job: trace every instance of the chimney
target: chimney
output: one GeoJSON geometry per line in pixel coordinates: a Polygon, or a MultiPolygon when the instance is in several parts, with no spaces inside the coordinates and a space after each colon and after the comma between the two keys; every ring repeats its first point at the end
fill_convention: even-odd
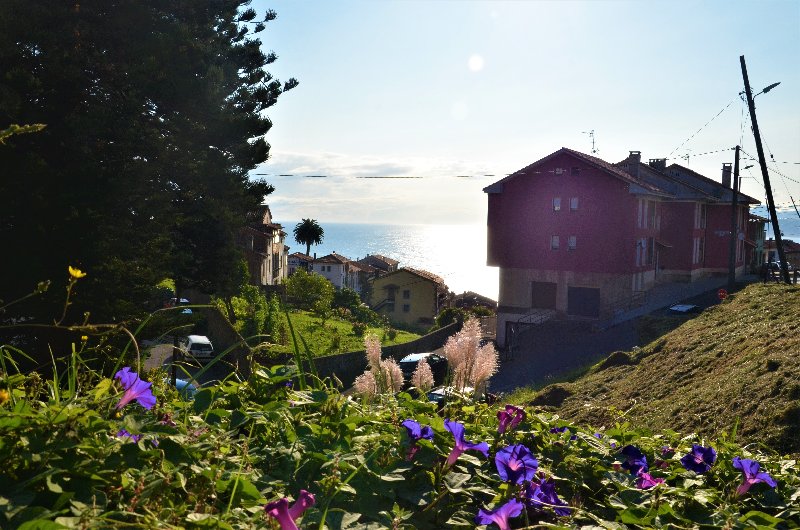
{"type": "Polygon", "coordinates": [[[630,151],[629,156],[627,162],[627,172],[634,177],[638,177],[639,173],[639,165],[641,161],[641,151],[630,151]]]}
{"type": "Polygon", "coordinates": [[[662,158],[658,159],[650,159],[648,164],[650,167],[659,171],[665,171],[666,167],[666,158],[662,158]]]}
{"type": "Polygon", "coordinates": [[[731,188],[731,184],[732,180],[731,178],[732,164],[730,163],[723,163],[722,172],[722,185],[727,188],[731,188]]]}

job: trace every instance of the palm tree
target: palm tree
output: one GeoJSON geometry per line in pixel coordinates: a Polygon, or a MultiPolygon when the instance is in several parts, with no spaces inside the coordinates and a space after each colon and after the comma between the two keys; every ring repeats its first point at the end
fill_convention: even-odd
{"type": "Polygon", "coordinates": [[[317,245],[322,243],[324,236],[324,229],[313,219],[303,219],[302,222],[297,224],[294,228],[293,232],[295,240],[297,243],[306,245],[306,255],[310,255],[310,247],[312,244],[317,245]]]}

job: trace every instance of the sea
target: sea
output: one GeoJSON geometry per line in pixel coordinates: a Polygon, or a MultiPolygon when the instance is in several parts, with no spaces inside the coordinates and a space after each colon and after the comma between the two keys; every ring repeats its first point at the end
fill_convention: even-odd
{"type": "MultiPolygon", "coordinates": [[[[779,226],[783,239],[789,239],[794,241],[800,243],[800,215],[792,208],[790,209],[784,209],[776,211],[779,226]]],[[[751,209],[751,213],[770,220],[770,216],[766,207],[761,206],[756,208],[751,209]]],[[[771,222],[766,223],[767,234],[767,238],[774,238],[774,233],[771,222]]]]}
{"type": "MultiPolygon", "coordinates": [[[[406,225],[331,223],[319,222],[325,232],[322,244],[311,247],[311,254],[320,257],[335,252],[355,261],[369,254],[381,254],[399,261],[399,265],[413,267],[431,272],[443,278],[451,291],[459,294],[469,290],[498,301],[499,287],[499,272],[497,267],[486,266],[487,236],[487,226],[483,224],[435,225],[406,225]]],[[[778,211],[778,222],[783,237],[800,243],[800,217],[793,209],[778,211]]],[[[291,252],[305,252],[305,247],[298,244],[293,240],[292,229],[299,221],[282,221],[291,252]]],[[[751,210],[755,214],[769,219],[766,208],[761,207],[751,210]]],[[[767,238],[773,237],[771,222],[767,224],[767,238]]]]}
{"type": "MultiPolygon", "coordinates": [[[[323,243],[311,246],[311,255],[319,257],[335,252],[355,261],[371,254],[380,254],[398,261],[400,267],[406,266],[428,271],[442,277],[450,290],[459,294],[469,290],[497,301],[499,290],[499,268],[486,266],[487,228],[486,224],[434,225],[407,225],[328,223],[318,221],[324,232],[323,243]]],[[[287,235],[285,243],[291,247],[289,253],[305,251],[305,247],[295,242],[292,231],[298,221],[275,220],[282,224],[287,235]]]]}

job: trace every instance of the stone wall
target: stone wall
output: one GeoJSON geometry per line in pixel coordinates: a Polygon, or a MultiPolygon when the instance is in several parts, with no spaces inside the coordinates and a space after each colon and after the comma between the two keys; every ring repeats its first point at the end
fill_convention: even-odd
{"type": "MultiPolygon", "coordinates": [[[[315,358],[314,362],[319,378],[333,377],[334,376],[342,382],[345,388],[349,388],[353,383],[356,377],[364,372],[367,367],[366,355],[365,350],[315,358]]],[[[398,361],[409,354],[436,350],[444,345],[449,337],[459,331],[460,324],[454,323],[410,342],[382,348],[384,358],[393,358],[398,361]]],[[[310,366],[304,361],[305,372],[310,372],[310,366]]]]}

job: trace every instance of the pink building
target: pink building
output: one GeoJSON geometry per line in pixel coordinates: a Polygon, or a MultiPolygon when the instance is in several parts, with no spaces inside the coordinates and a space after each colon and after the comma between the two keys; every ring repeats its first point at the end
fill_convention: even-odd
{"type": "MultiPolygon", "coordinates": [[[[563,148],[485,188],[488,198],[488,265],[499,267],[500,283],[498,318],[498,342],[504,343],[505,327],[535,313],[549,317],[598,319],[610,316],[619,308],[631,305],[658,282],[691,281],[712,274],[727,274],[731,226],[730,170],[726,167],[727,185],[714,181],[676,164],[666,166],[666,159],[655,159],[643,165],[639,151],[632,151],[626,160],[615,164],[567,148],[563,148]]],[[[745,256],[744,249],[748,205],[759,202],[739,193],[736,273],[744,273],[745,256]]]]}

